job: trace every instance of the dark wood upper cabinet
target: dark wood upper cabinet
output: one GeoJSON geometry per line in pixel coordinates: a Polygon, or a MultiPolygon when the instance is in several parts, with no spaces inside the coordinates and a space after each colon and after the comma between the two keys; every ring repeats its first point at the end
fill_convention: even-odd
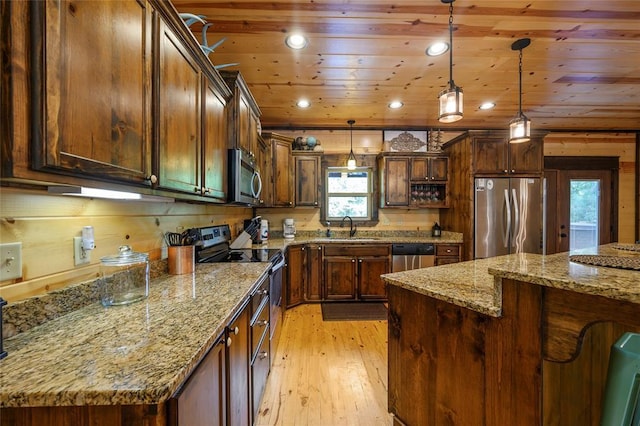
{"type": "Polygon", "coordinates": [[[201,152],[201,110],[202,77],[200,69],[195,59],[168,25],[159,19],[159,40],[158,97],[156,101],[158,116],[159,166],[159,187],[200,194],[201,182],[200,156],[201,152]]]}
{"type": "Polygon", "coordinates": [[[203,125],[202,156],[203,177],[202,188],[203,195],[221,202],[227,202],[227,146],[226,103],[219,90],[218,86],[211,81],[205,78],[204,89],[203,125]]]}
{"type": "Polygon", "coordinates": [[[260,110],[244,79],[239,71],[233,71],[221,70],[220,73],[233,94],[228,110],[228,144],[230,148],[242,149],[252,155],[257,155],[258,145],[258,136],[260,132],[259,125],[260,110]]]}
{"type": "Polygon", "coordinates": [[[405,206],[409,206],[409,187],[410,159],[407,157],[386,157],[381,157],[381,163],[379,169],[381,174],[382,184],[382,207],[405,206]]]}
{"type": "Polygon", "coordinates": [[[32,61],[33,82],[31,100],[37,113],[33,118],[36,130],[33,140],[33,169],[72,174],[145,185],[149,186],[151,178],[151,142],[152,13],[151,7],[145,1],[111,2],[28,2],[34,29],[32,61]]]}
{"type": "Polygon", "coordinates": [[[401,153],[382,153],[379,157],[379,164],[381,183],[381,208],[448,208],[449,192],[449,159],[446,155],[438,154],[401,153]]]}
{"type": "Polygon", "coordinates": [[[320,154],[302,154],[294,153],[295,167],[295,206],[302,206],[319,207],[320,187],[322,181],[320,165],[321,165],[320,154]]]}
{"type": "Polygon", "coordinates": [[[474,173],[479,174],[507,175],[510,174],[537,174],[542,173],[543,165],[543,148],[542,137],[533,137],[529,142],[517,144],[508,144],[508,132],[479,132],[474,134],[473,139],[473,159],[474,173]]]}

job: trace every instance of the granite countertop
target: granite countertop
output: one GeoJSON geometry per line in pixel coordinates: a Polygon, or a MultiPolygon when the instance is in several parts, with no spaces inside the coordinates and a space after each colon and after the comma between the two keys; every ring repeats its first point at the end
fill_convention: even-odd
{"type": "Polygon", "coordinates": [[[607,256],[640,257],[640,252],[618,249],[618,244],[608,244],[589,251],[560,253],[548,256],[522,253],[415,270],[386,274],[382,276],[387,283],[495,317],[501,316],[502,302],[501,278],[512,279],[544,286],[564,289],[576,292],[601,296],[640,304],[640,272],[636,271],[586,265],[569,261],[569,256],[573,254],[594,254],[607,256]]]}
{"type": "Polygon", "coordinates": [[[105,308],[97,302],[40,325],[6,340],[4,345],[9,355],[0,362],[0,407],[19,406],[154,404],[165,401],[176,391],[223,332],[225,327],[240,308],[254,286],[268,270],[269,265],[264,263],[219,263],[197,265],[195,274],[167,275],[151,280],[149,298],[130,305],[105,308]]]}

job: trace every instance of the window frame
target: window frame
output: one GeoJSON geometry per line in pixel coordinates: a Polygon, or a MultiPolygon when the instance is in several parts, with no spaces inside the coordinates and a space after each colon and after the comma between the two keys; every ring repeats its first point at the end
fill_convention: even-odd
{"type": "MultiPolygon", "coordinates": [[[[356,154],[357,166],[364,168],[369,168],[371,172],[371,217],[369,220],[359,219],[354,219],[354,223],[361,227],[371,227],[376,226],[379,222],[378,218],[380,205],[379,176],[379,163],[376,155],[368,154],[356,154]]],[[[334,167],[345,167],[348,157],[346,154],[323,154],[321,162],[321,178],[323,183],[321,187],[320,220],[321,225],[325,226],[332,220],[334,224],[336,219],[327,219],[327,201],[326,193],[328,188],[326,184],[327,168],[334,167]]]]}
{"type": "Polygon", "coordinates": [[[345,216],[329,216],[329,198],[332,197],[340,198],[357,197],[366,197],[367,200],[366,205],[367,212],[366,217],[358,216],[350,216],[355,223],[368,222],[372,220],[374,197],[374,187],[373,183],[374,179],[374,170],[370,167],[357,167],[353,170],[350,170],[346,167],[332,166],[324,169],[324,185],[325,191],[323,200],[326,207],[326,221],[334,221],[342,219],[345,216]],[[368,190],[366,193],[362,192],[349,192],[329,193],[329,174],[333,172],[346,173],[366,173],[368,182],[367,181],[368,190]]]}

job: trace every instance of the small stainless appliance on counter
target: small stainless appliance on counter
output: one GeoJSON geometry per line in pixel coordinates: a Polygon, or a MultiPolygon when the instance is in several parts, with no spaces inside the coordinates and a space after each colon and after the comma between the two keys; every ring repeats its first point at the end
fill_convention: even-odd
{"type": "Polygon", "coordinates": [[[435,245],[431,243],[401,243],[396,244],[392,244],[392,272],[399,272],[408,270],[424,268],[434,266],[435,256],[435,245]]]}

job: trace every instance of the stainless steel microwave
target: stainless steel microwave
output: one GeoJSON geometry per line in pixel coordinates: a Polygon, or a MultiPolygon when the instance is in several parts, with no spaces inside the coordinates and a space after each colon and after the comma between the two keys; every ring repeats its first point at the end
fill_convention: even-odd
{"type": "Polygon", "coordinates": [[[229,149],[228,153],[229,165],[229,202],[254,206],[260,205],[260,196],[262,188],[262,180],[254,157],[240,149],[229,149]]]}

